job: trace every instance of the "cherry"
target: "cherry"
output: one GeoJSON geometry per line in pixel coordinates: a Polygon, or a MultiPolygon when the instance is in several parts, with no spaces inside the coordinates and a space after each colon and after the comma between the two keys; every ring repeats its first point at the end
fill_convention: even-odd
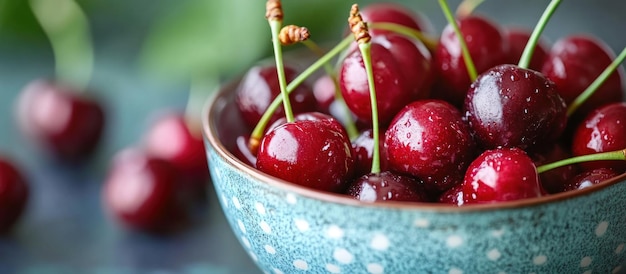
{"type": "Polygon", "coordinates": [[[366,202],[385,201],[400,201],[425,202],[429,199],[421,188],[422,182],[416,178],[405,175],[397,174],[391,171],[384,171],[379,173],[370,173],[360,177],[348,187],[347,194],[360,201],[366,202]]]}
{"type": "MultiPolygon", "coordinates": [[[[372,166],[372,162],[374,145],[373,134],[372,129],[367,129],[362,131],[352,142],[352,147],[355,154],[355,174],[358,176],[364,175],[370,173],[372,166]]],[[[380,155],[381,153],[380,161],[381,159],[380,166],[383,171],[387,170],[387,165],[386,161],[387,157],[385,151],[383,139],[380,139],[379,141],[380,155]]],[[[382,134],[381,137],[384,133],[384,130],[380,130],[382,134]]]]}
{"type": "Polygon", "coordinates": [[[538,72],[508,64],[503,64],[490,69],[479,76],[469,89],[464,106],[466,118],[479,145],[484,149],[493,149],[499,147],[518,147],[525,150],[530,150],[538,146],[550,144],[559,138],[565,127],[566,121],[566,106],[563,100],[556,91],[554,83],[538,72]]]}
{"type": "Polygon", "coordinates": [[[53,156],[64,161],[73,162],[80,162],[91,155],[100,141],[105,125],[105,114],[100,102],[93,98],[88,98],[70,87],[58,82],[46,80],[35,80],[27,85],[20,94],[17,100],[17,114],[18,124],[24,134],[30,138],[53,156]]]}
{"type": "Polygon", "coordinates": [[[384,144],[387,151],[389,169],[415,176],[423,180],[428,191],[444,191],[461,181],[466,168],[474,156],[475,144],[471,136],[469,127],[462,118],[460,111],[447,102],[439,100],[420,100],[410,103],[405,107],[394,117],[385,134],[384,144]]]}
{"type": "Polygon", "coordinates": [[[150,155],[143,151],[136,148],[126,148],[117,153],[114,157],[104,184],[103,201],[105,208],[114,218],[126,226],[139,231],[162,234],[176,232],[187,226],[192,219],[192,210],[196,208],[195,200],[196,194],[183,184],[181,184],[179,171],[171,162],[150,155]]]}
{"type": "Polygon", "coordinates": [[[0,234],[4,234],[10,231],[23,213],[27,204],[29,196],[29,188],[25,178],[22,173],[15,164],[5,157],[0,157],[0,234]]]}
{"type": "Polygon", "coordinates": [[[443,193],[439,196],[438,201],[440,203],[449,204],[458,206],[462,206],[465,202],[464,200],[463,189],[463,184],[459,184],[452,187],[443,193]]]}
{"type": "MultiPolygon", "coordinates": [[[[525,48],[528,42],[531,35],[531,31],[523,28],[515,27],[509,27],[504,29],[504,33],[505,37],[508,42],[509,46],[508,59],[508,63],[513,64],[518,64],[525,48]]],[[[535,46],[534,52],[530,61],[528,68],[533,70],[540,71],[547,57],[547,52],[546,47],[544,43],[539,42],[535,46]]]]}
{"type": "Polygon", "coordinates": [[[345,130],[338,130],[342,126],[333,118],[327,115],[327,119],[296,120],[291,122],[281,124],[269,130],[262,139],[257,156],[256,168],[261,171],[289,182],[315,189],[340,193],[345,191],[348,183],[352,178],[354,169],[354,154],[345,130]]]}
{"type": "Polygon", "coordinates": [[[251,151],[248,145],[249,135],[240,135],[235,137],[235,146],[232,151],[235,157],[236,157],[243,162],[253,167],[256,167],[256,154],[251,151]]]}
{"type": "MultiPolygon", "coordinates": [[[[254,66],[247,71],[236,90],[237,95],[235,100],[244,121],[250,127],[254,127],[259,121],[261,117],[271,103],[280,93],[277,71],[275,66],[254,66]]],[[[300,84],[289,96],[290,100],[293,104],[294,111],[298,113],[316,111],[316,101],[310,87],[305,84],[300,84]]],[[[285,67],[285,76],[288,81],[293,80],[297,75],[297,71],[293,68],[289,67],[285,67]]],[[[270,120],[273,121],[285,115],[283,108],[278,108],[270,120]]]]}
{"type": "MultiPolygon", "coordinates": [[[[445,100],[460,108],[461,107],[469,87],[473,79],[470,78],[466,65],[463,59],[462,52],[459,40],[452,26],[449,23],[444,29],[440,37],[440,40],[435,52],[434,63],[435,72],[438,77],[434,89],[437,91],[432,94],[436,98],[445,100]]],[[[474,15],[470,15],[457,20],[459,28],[466,42],[470,55],[473,60],[477,73],[481,73],[497,65],[506,63],[508,59],[509,50],[508,42],[499,27],[494,23],[485,18],[474,15]]]]}
{"type": "Polygon", "coordinates": [[[599,184],[620,174],[615,171],[607,168],[599,168],[597,169],[589,170],[581,173],[572,178],[564,187],[562,190],[563,192],[573,190],[581,189],[589,187],[593,185],[599,184]]]}
{"type": "MultiPolygon", "coordinates": [[[[585,155],[622,149],[626,147],[626,102],[619,102],[606,105],[590,113],[575,130],[572,142],[572,153],[576,156],[585,155]]],[[[603,167],[613,169],[620,173],[626,172],[626,162],[622,161],[594,161],[580,164],[586,171],[603,167]]]]}
{"type": "MultiPolygon", "coordinates": [[[[383,22],[388,23],[393,23],[421,31],[429,32],[432,28],[431,24],[423,17],[398,3],[379,2],[377,3],[372,3],[364,7],[360,12],[364,21],[370,23],[379,23],[383,22]]],[[[380,34],[387,34],[391,31],[381,29],[371,28],[369,33],[374,37],[380,34]]]]}
{"type": "Polygon", "coordinates": [[[180,170],[183,175],[187,177],[192,181],[204,184],[209,180],[208,166],[202,137],[199,131],[199,125],[193,123],[196,121],[188,120],[183,113],[179,113],[171,111],[159,114],[145,133],[143,140],[144,150],[152,155],[166,160],[170,162],[180,170]]]}
{"type": "Polygon", "coordinates": [[[336,93],[334,80],[328,75],[323,75],[318,78],[314,83],[312,91],[317,102],[317,109],[322,112],[329,114],[330,112],[331,105],[335,100],[335,95],[336,93]]]}
{"type": "MultiPolygon", "coordinates": [[[[555,83],[558,92],[568,105],[572,103],[604,70],[615,59],[615,55],[609,47],[602,41],[594,37],[586,35],[572,35],[559,40],[554,44],[549,53],[541,70],[544,75],[555,83]]],[[[624,100],[623,89],[623,70],[618,70],[618,72],[614,72],[579,108],[572,119],[572,124],[577,124],[588,114],[594,109],[606,104],[613,102],[619,102],[624,100]]]]}
{"type": "MultiPolygon", "coordinates": [[[[381,125],[387,124],[400,109],[409,101],[427,97],[430,89],[427,85],[431,69],[431,55],[420,41],[395,34],[372,36],[371,45],[371,54],[378,100],[379,121],[381,125]]],[[[362,56],[357,47],[353,49],[342,62],[339,72],[339,79],[341,91],[347,105],[355,115],[366,123],[371,124],[371,109],[367,77],[362,56]]]]}
{"type": "Polygon", "coordinates": [[[493,150],[487,150],[482,153],[469,165],[463,181],[463,192],[465,204],[482,203],[488,203],[506,201],[510,201],[541,196],[541,188],[538,177],[537,170],[533,162],[527,154],[522,150],[518,148],[498,148],[493,150]]]}
{"type": "MultiPolygon", "coordinates": [[[[549,170],[539,174],[541,185],[546,192],[551,194],[563,192],[564,186],[575,176],[580,172],[580,167],[576,164],[569,165],[566,165],[562,167],[549,170]]],[[[543,165],[572,157],[571,152],[560,143],[557,143],[549,146],[544,147],[540,150],[532,152],[529,155],[537,167],[543,165]]]]}

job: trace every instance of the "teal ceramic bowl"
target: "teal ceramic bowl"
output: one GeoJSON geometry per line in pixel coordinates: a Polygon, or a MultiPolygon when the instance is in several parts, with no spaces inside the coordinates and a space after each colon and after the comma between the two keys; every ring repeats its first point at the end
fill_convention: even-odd
{"type": "Polygon", "coordinates": [[[203,113],[203,129],[210,172],[224,213],[234,233],[245,250],[263,272],[268,273],[444,273],[449,274],[474,273],[620,273],[626,270],[626,175],[583,190],[526,200],[488,205],[473,205],[460,208],[433,204],[389,203],[362,203],[348,197],[304,188],[262,173],[238,160],[231,152],[235,144],[235,136],[243,133],[240,119],[233,103],[236,82],[223,87],[208,100],[203,113]]]}

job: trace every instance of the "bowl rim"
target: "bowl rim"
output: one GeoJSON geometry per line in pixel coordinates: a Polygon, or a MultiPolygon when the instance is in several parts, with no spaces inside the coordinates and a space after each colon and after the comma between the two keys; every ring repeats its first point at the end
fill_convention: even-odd
{"type": "Polygon", "coordinates": [[[216,88],[207,99],[202,109],[202,133],[204,137],[219,156],[236,169],[249,175],[253,178],[272,187],[316,200],[340,205],[362,207],[375,207],[383,209],[432,211],[443,213],[454,213],[501,210],[506,209],[515,209],[545,205],[586,196],[610,187],[626,180],[626,173],[621,174],[600,184],[593,185],[583,189],[512,201],[480,204],[471,204],[460,206],[439,203],[388,201],[362,202],[342,194],[321,191],[298,185],[264,173],[238,159],[234,154],[227,150],[218,137],[218,130],[214,121],[219,111],[224,108],[225,104],[219,104],[221,100],[227,100],[228,93],[234,91],[241,77],[225,83],[216,88]]]}

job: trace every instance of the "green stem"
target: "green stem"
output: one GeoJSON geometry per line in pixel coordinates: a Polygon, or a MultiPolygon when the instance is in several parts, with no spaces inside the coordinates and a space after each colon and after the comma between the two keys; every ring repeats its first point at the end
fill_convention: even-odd
{"type": "Polygon", "coordinates": [[[399,24],[384,22],[376,22],[374,23],[368,23],[368,27],[375,29],[391,31],[400,34],[422,41],[427,48],[432,51],[432,50],[436,49],[438,42],[435,38],[429,37],[422,32],[413,28],[407,27],[399,24]]]}
{"type": "Polygon", "coordinates": [[[569,106],[567,110],[567,115],[568,117],[572,115],[589,97],[593,95],[596,90],[603,84],[620,65],[626,57],[626,46],[617,57],[597,78],[579,95],[576,98],[569,106]]]}
{"type": "Polygon", "coordinates": [[[455,32],[459,42],[462,52],[463,59],[466,66],[469,77],[471,82],[475,81],[477,77],[477,71],[468,49],[468,47],[464,37],[460,30],[460,29],[448,5],[446,0],[439,0],[439,2],[445,17],[455,32]]]}
{"type": "Polygon", "coordinates": [[[621,150],[611,151],[579,156],[561,160],[559,161],[537,167],[537,172],[540,173],[556,168],[577,163],[587,162],[591,161],[608,160],[626,160],[626,148],[621,150]]]}
{"type": "Polygon", "coordinates": [[[561,1],[559,0],[552,0],[548,6],[545,10],[533,31],[525,47],[521,57],[519,61],[518,66],[522,68],[527,69],[530,63],[533,54],[541,34],[545,28],[546,25],[553,13],[555,12],[561,1]]]}
{"type": "Polygon", "coordinates": [[[372,162],[371,173],[376,174],[380,173],[380,157],[379,134],[378,113],[376,92],[375,88],[374,75],[372,67],[371,56],[371,45],[370,41],[365,43],[359,43],[359,47],[367,74],[368,83],[370,94],[370,99],[372,114],[372,121],[373,149],[372,162]]]}
{"type": "MultiPolygon", "coordinates": [[[[341,93],[339,84],[336,73],[331,64],[327,62],[323,66],[327,75],[330,77],[333,82],[334,87],[335,91],[334,96],[336,101],[341,104],[343,111],[344,109],[345,122],[344,126],[348,134],[348,137],[352,140],[358,136],[358,130],[352,116],[352,114],[345,102],[341,93]]],[[[321,57],[325,56],[324,55],[324,51],[315,43],[309,39],[301,42],[306,46],[312,51],[321,57]]]]}
{"type": "MultiPolygon", "coordinates": [[[[287,88],[287,93],[290,93],[294,90],[317,70],[348,47],[355,39],[351,36],[348,36],[327,53],[312,64],[288,84],[287,88]]],[[[280,105],[282,101],[282,96],[277,96],[269,106],[253,130],[250,139],[256,141],[260,140],[271,117],[276,110],[280,105]]]]}
{"type": "Polygon", "coordinates": [[[271,28],[272,36],[272,41],[274,52],[279,83],[283,105],[287,122],[291,122],[295,121],[293,112],[290,101],[288,95],[286,85],[286,79],[284,69],[284,65],[282,51],[282,47],[279,38],[279,34],[282,27],[282,22],[278,20],[270,20],[269,23],[271,28]]]}
{"type": "Polygon", "coordinates": [[[91,39],[88,20],[81,8],[74,0],[30,0],[29,2],[33,13],[50,41],[54,57],[56,78],[62,82],[71,83],[76,91],[85,91],[91,79],[92,75],[94,59],[93,47],[91,39]]]}

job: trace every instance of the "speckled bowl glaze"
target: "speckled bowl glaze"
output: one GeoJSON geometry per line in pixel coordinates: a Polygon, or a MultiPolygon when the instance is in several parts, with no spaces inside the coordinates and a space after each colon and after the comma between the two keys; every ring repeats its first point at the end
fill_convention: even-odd
{"type": "Polygon", "coordinates": [[[238,160],[230,151],[235,146],[235,136],[243,133],[242,124],[233,103],[235,82],[222,88],[207,102],[203,115],[203,128],[210,171],[223,210],[234,233],[249,255],[264,273],[447,273],[451,274],[470,273],[622,273],[626,268],[626,174],[607,182],[583,190],[533,199],[488,205],[474,205],[460,208],[434,204],[382,203],[364,204],[345,196],[319,192],[298,186],[264,174],[238,160]]]}

